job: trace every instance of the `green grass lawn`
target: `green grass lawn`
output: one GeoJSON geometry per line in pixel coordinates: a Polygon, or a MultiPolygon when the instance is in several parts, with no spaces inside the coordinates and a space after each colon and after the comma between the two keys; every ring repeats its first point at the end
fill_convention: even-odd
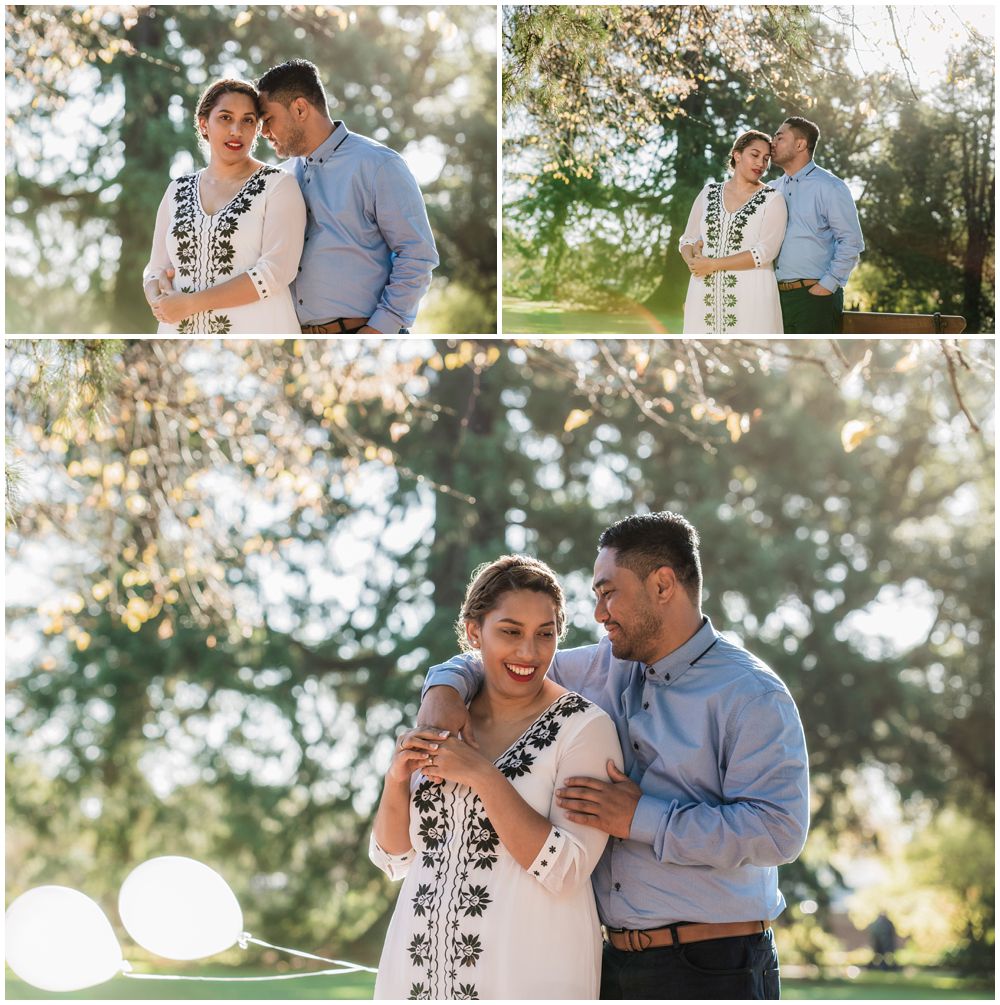
{"type": "Polygon", "coordinates": [[[611,335],[680,334],[683,325],[681,316],[655,316],[638,303],[614,312],[594,311],[555,302],[538,302],[504,298],[502,312],[502,334],[590,334],[611,335]]]}
{"type": "MultiPolygon", "coordinates": [[[[303,976],[288,980],[224,982],[147,980],[121,976],[96,987],[72,993],[55,994],[38,990],[19,980],[6,970],[5,997],[9,1000],[111,999],[116,1000],[164,999],[257,1000],[313,999],[368,1000],[372,998],[375,976],[367,973],[360,973],[311,977],[303,976]]],[[[239,977],[276,976],[275,969],[204,966],[187,971],[192,976],[239,977]]],[[[135,968],[150,972],[151,968],[135,968]]],[[[178,967],[170,973],[182,972],[178,967]]]]}
{"type": "Polygon", "coordinates": [[[864,971],[856,978],[782,979],[782,998],[790,999],[853,1000],[946,1000],[950,999],[973,1000],[991,1000],[995,997],[993,987],[983,982],[930,972],[906,973],[875,973],[864,971]]]}
{"type": "MultiPolygon", "coordinates": [[[[8,970],[6,982],[7,1000],[42,999],[104,999],[123,1000],[156,999],[263,1000],[298,999],[371,1000],[374,974],[352,974],[273,981],[251,981],[231,983],[191,981],[150,981],[119,977],[97,987],[74,993],[55,995],[37,990],[12,976],[8,970]]],[[[863,972],[855,979],[782,979],[782,997],[789,999],[859,1000],[946,999],[989,1000],[995,997],[991,986],[937,973],[887,974],[863,972]]],[[[206,966],[190,972],[203,976],[250,976],[273,975],[274,971],[206,966]]]]}

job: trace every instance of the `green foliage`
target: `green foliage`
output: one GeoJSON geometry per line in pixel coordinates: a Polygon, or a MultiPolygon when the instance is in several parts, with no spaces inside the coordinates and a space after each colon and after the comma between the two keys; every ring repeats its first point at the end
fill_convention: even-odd
{"type": "MultiPolygon", "coordinates": [[[[495,326],[496,225],[496,57],[491,32],[495,12],[484,7],[380,7],[154,6],[94,7],[61,15],[59,8],[7,8],[9,59],[17,77],[8,102],[14,151],[7,170],[8,231],[20,255],[7,258],[7,327],[20,332],[138,332],[155,330],[141,290],[141,271],[148,258],[157,208],[170,178],[202,164],[191,119],[200,90],[214,78],[237,75],[253,80],[269,66],[295,55],[314,60],[326,85],[333,118],[402,152],[412,143],[441,157],[441,173],[422,188],[443,261],[435,274],[435,289],[444,294],[452,282],[480,298],[479,311],[453,319],[439,306],[440,331],[455,331],[470,321],[489,333],[495,326]],[[70,159],[33,148],[41,134],[61,137],[60,151],[77,147],[70,159]]],[[[269,161],[271,150],[260,140],[257,154],[269,161]]]]}
{"type": "MultiPolygon", "coordinates": [[[[992,345],[962,346],[961,404],[985,426],[974,438],[932,343],[757,343],[673,340],[533,343],[200,342],[134,340],[121,345],[106,425],[53,432],[25,380],[8,384],[8,431],[37,473],[8,546],[14,575],[44,558],[45,596],[9,598],[8,623],[22,641],[8,665],[8,804],[10,893],[49,881],[85,889],[107,907],[128,869],[154,854],[189,854],[219,868],[233,884],[255,935],[331,955],[376,957],[395,890],[367,863],[367,831],[395,732],[415,715],[423,669],[454,651],[452,624],[472,567],[507,550],[525,551],[548,560],[567,584],[570,646],[596,639],[588,586],[597,535],[609,522],[636,510],[670,508],[687,514],[704,540],[705,608],[718,628],[734,633],[786,680],[801,709],[811,757],[816,849],[863,848],[875,840],[869,805],[846,798],[862,770],[877,765],[909,814],[952,807],[968,828],[941,824],[955,856],[968,847],[968,876],[952,870],[970,908],[967,944],[981,948],[993,923],[988,889],[973,887],[992,788],[993,540],[992,345]],[[896,647],[882,638],[882,621],[900,620],[906,590],[919,597],[927,634],[896,647]],[[859,420],[871,435],[844,436],[859,420]]],[[[824,908],[840,877],[809,849],[781,880],[792,905],[809,896],[824,908]]],[[[20,350],[10,364],[23,378],[30,359],[20,350]]]]}
{"type": "Polygon", "coordinates": [[[969,973],[992,973],[995,944],[995,852],[992,814],[987,820],[949,806],[919,827],[915,836],[890,859],[884,880],[854,898],[852,913],[861,926],[869,924],[879,910],[885,910],[894,921],[900,935],[908,940],[905,953],[909,959],[924,962],[939,960],[969,973]]]}
{"type": "Polygon", "coordinates": [[[849,181],[856,193],[867,251],[847,290],[848,303],[865,309],[963,314],[972,333],[992,331],[994,295],[992,283],[994,163],[989,139],[993,131],[993,50],[970,29],[964,50],[952,54],[949,88],[916,96],[907,82],[888,73],[861,75],[851,55],[860,38],[853,14],[809,7],[530,7],[514,8],[504,22],[505,86],[510,92],[505,145],[505,290],[519,298],[602,308],[612,292],[625,301],[640,301],[660,317],[679,314],[690,277],[676,246],[696,195],[706,182],[725,177],[729,144],[747,127],[772,132],[787,115],[804,115],[822,126],[817,162],[849,181]],[[560,34],[554,28],[564,22],[577,28],[560,34]]]}

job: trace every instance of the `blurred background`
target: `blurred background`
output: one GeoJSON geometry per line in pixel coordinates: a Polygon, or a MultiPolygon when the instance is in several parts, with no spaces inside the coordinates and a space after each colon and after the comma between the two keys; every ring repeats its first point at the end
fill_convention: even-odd
{"type": "MultiPolygon", "coordinates": [[[[141,291],[141,273],[149,255],[157,207],[170,180],[203,166],[192,123],[198,96],[209,82],[228,75],[254,80],[268,68],[293,56],[313,60],[326,86],[332,117],[402,153],[421,186],[442,261],[416,322],[420,333],[496,333],[496,227],[497,151],[496,108],[496,9],[480,6],[234,5],[6,6],[6,331],[14,333],[155,333],[156,326],[141,291]]],[[[259,140],[255,156],[276,163],[268,143],[259,140]]]]}
{"type": "MultiPolygon", "coordinates": [[[[64,884],[94,897],[117,926],[116,892],[131,869],[155,855],[190,855],[222,873],[238,895],[248,931],[268,942],[374,966],[397,890],[367,860],[368,831],[396,733],[414,720],[424,669],[455,651],[453,624],[472,568],[511,549],[539,556],[560,574],[569,601],[569,647],[598,640],[589,587],[598,534],[608,524],[637,510],[676,509],[702,534],[706,614],[780,673],[799,705],[811,756],[813,827],[803,855],[780,876],[789,907],[776,925],[785,997],[991,997],[994,950],[994,345],[992,341],[492,340],[210,341],[206,340],[9,340],[6,353],[7,901],[40,884],[64,884]]],[[[368,997],[372,982],[357,976],[211,987],[213,996],[368,997]]],[[[317,968],[270,951],[233,949],[187,973],[284,973],[317,968]]],[[[199,996],[198,986],[117,979],[78,997],[199,996]]],[[[118,926],[125,957],[142,971],[180,972],[136,948],[118,926]]],[[[8,975],[7,997],[43,996],[8,975]]]]}
{"type": "MultiPolygon", "coordinates": [[[[822,129],[815,161],[845,180],[855,198],[867,248],[844,293],[848,310],[963,315],[970,333],[995,331],[995,10],[990,6],[758,5],[703,6],[531,5],[503,7],[504,192],[503,325],[504,333],[679,333],[689,276],[677,246],[696,196],[707,182],[728,178],[728,154],[738,134],[753,127],[771,135],[788,115],[803,115],[822,129]]],[[[773,167],[762,180],[781,177],[773,167]]]]}

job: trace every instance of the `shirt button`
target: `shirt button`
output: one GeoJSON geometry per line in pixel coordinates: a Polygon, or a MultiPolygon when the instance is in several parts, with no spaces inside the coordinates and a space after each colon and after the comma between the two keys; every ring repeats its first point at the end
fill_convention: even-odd
{"type": "Polygon", "coordinates": [[[664,679],[668,681],[672,678],[671,677],[669,673],[668,673],[664,675],[664,679]]]}
{"type": "Polygon", "coordinates": [[[621,884],[617,881],[614,885],[615,891],[619,891],[621,887],[621,884]]]}
{"type": "Polygon", "coordinates": [[[639,749],[639,746],[637,742],[634,742],[633,745],[634,749],[637,750],[639,749]]]}
{"type": "Polygon", "coordinates": [[[649,707],[649,703],[647,702],[646,701],[643,705],[643,709],[648,709],[649,707]]]}
{"type": "Polygon", "coordinates": [[[300,305],[302,305],[304,300],[300,299],[298,301],[300,305]]]}
{"type": "Polygon", "coordinates": [[[302,270],[301,266],[298,267],[298,272],[301,272],[302,270]]]}

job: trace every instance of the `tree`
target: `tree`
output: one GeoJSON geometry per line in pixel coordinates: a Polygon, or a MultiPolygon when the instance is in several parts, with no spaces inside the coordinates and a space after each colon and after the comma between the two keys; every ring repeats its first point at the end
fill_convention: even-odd
{"type": "Polygon", "coordinates": [[[955,313],[966,317],[970,332],[991,331],[993,326],[992,287],[984,275],[984,265],[994,255],[992,218],[995,175],[990,144],[982,139],[993,129],[993,78],[977,47],[970,45],[964,52],[950,56],[953,89],[928,101],[915,102],[900,80],[891,84],[883,104],[886,116],[898,116],[898,125],[887,134],[871,135],[871,148],[857,174],[866,180],[859,207],[867,248],[856,287],[866,305],[905,311],[955,313]]]}
{"type": "MultiPolygon", "coordinates": [[[[8,814],[16,855],[8,872],[13,893],[38,882],[87,883],[107,903],[128,869],[154,854],[186,852],[225,869],[255,930],[330,951],[374,956],[392,896],[365,861],[366,831],[396,729],[415,715],[423,668],[453,652],[452,624],[469,571],[480,560],[514,549],[544,556],[564,579],[570,603],[570,646],[595,639],[588,595],[594,543],[606,523],[639,508],[674,508],[690,516],[705,540],[706,610],[719,628],[734,632],[783,676],[800,704],[812,758],[817,827],[834,842],[865,832],[865,809],[842,795],[861,766],[877,765],[904,799],[991,816],[992,764],[982,737],[991,729],[992,685],[981,651],[992,642],[992,534],[982,515],[992,503],[991,345],[912,344],[719,341],[456,343],[135,341],[122,345],[104,423],[92,433],[31,392],[39,362],[13,346],[8,377],[8,437],[31,461],[18,527],[7,536],[13,575],[44,557],[54,582],[42,597],[21,596],[6,614],[13,631],[26,640],[10,664],[8,814]],[[916,590],[931,622],[923,642],[884,647],[862,619],[882,616],[903,587],[916,590]],[[968,414],[983,426],[982,436],[970,436],[968,414]]],[[[784,878],[786,889],[818,898],[830,878],[808,857],[784,878]]]]}
{"type": "MultiPolygon", "coordinates": [[[[191,119],[199,92],[213,78],[236,75],[250,79],[293,54],[314,60],[326,85],[334,117],[411,157],[418,151],[441,161],[438,176],[424,187],[428,210],[444,253],[435,290],[443,298],[434,320],[446,330],[492,330],[495,323],[495,56],[487,31],[494,21],[486,8],[357,7],[155,6],[96,6],[68,12],[63,19],[54,8],[8,6],[8,73],[14,78],[9,105],[13,148],[19,152],[8,167],[8,219],[15,246],[25,254],[8,257],[8,330],[151,332],[153,325],[138,282],[148,256],[157,207],[169,180],[202,163],[191,119]],[[75,151],[69,163],[38,145],[37,136],[67,134],[61,149],[75,151]],[[464,312],[452,325],[449,302],[464,312]]],[[[266,160],[271,156],[265,144],[256,151],[266,160]]]]}
{"type": "MultiPolygon", "coordinates": [[[[992,161],[987,138],[992,133],[992,53],[972,28],[964,56],[955,59],[954,86],[938,112],[935,97],[918,94],[910,73],[860,73],[853,58],[860,50],[881,44],[865,37],[864,18],[847,8],[564,7],[514,7],[506,17],[504,38],[508,179],[505,195],[512,269],[507,275],[514,291],[528,297],[573,299],[597,305],[612,299],[639,301],[670,324],[679,316],[689,278],[676,243],[699,188],[725,174],[728,148],[739,131],[752,127],[770,130],[788,114],[801,114],[821,123],[820,163],[848,181],[855,192],[868,248],[847,292],[867,309],[961,312],[978,320],[983,312],[971,290],[988,306],[991,287],[981,281],[992,252],[992,161]],[[917,146],[917,135],[935,142],[917,146]]],[[[912,65],[892,7],[885,9],[904,71],[912,65]]]]}

